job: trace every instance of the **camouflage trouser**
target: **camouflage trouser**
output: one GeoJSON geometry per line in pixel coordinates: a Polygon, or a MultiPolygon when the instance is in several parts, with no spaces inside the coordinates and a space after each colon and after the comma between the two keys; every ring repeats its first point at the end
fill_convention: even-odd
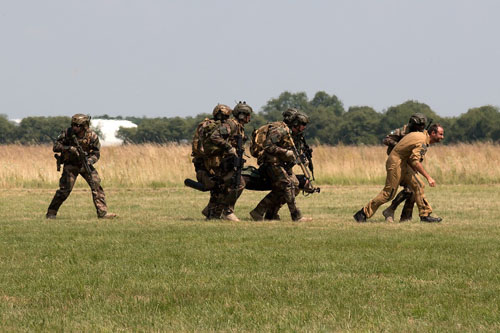
{"type": "Polygon", "coordinates": [[[244,178],[240,174],[239,186],[235,187],[235,176],[236,170],[232,170],[219,176],[222,178],[223,183],[220,190],[218,200],[217,200],[219,207],[221,207],[224,214],[234,213],[234,209],[236,202],[242,193],[245,187],[245,182],[244,178]]]}
{"type": "MultiPolygon", "coordinates": [[[[89,183],[89,176],[86,171],[81,169],[78,166],[65,164],[63,168],[63,172],[59,181],[59,188],[56,192],[48,208],[47,215],[56,215],[60,207],[70,194],[79,174],[89,183]]],[[[94,204],[96,208],[99,218],[107,214],[107,207],[105,199],[105,195],[103,189],[100,184],[101,182],[100,178],[96,170],[91,166],[92,171],[90,176],[94,183],[96,189],[91,189],[94,204]]]]}
{"type": "Polygon", "coordinates": [[[211,174],[209,170],[206,167],[202,158],[195,158],[194,157],[193,162],[195,169],[196,174],[196,178],[199,183],[203,184],[205,188],[210,190],[212,189],[217,185],[213,174],[211,174]]]}
{"type": "Polygon", "coordinates": [[[215,180],[214,175],[209,172],[206,167],[203,158],[194,158],[193,163],[195,168],[196,176],[197,181],[202,184],[205,188],[210,190],[210,199],[208,205],[202,210],[202,214],[208,219],[216,218],[220,218],[222,210],[218,213],[216,212],[217,204],[217,195],[218,193],[217,188],[217,184],[215,180]]]}
{"type": "Polygon", "coordinates": [[[400,220],[411,220],[412,216],[413,208],[415,203],[414,194],[410,188],[410,187],[405,184],[400,184],[405,187],[399,192],[391,203],[390,207],[394,212],[400,204],[404,201],[405,202],[402,210],[400,220]]]}
{"type": "Polygon", "coordinates": [[[280,207],[285,203],[287,204],[293,221],[301,218],[302,214],[296,205],[295,198],[300,191],[299,186],[299,182],[297,178],[293,173],[291,168],[287,170],[282,166],[278,164],[266,164],[262,169],[264,170],[272,185],[272,190],[260,201],[255,210],[258,214],[267,216],[268,212],[272,212],[276,215],[280,207]]]}
{"type": "MultiPolygon", "coordinates": [[[[237,200],[241,194],[245,186],[245,179],[240,174],[239,186],[235,187],[235,180],[234,176],[236,171],[231,168],[228,172],[228,167],[222,167],[215,169],[215,177],[221,180],[219,184],[212,180],[213,184],[212,188],[210,192],[210,199],[208,205],[203,209],[202,214],[206,216],[209,219],[214,218],[216,219],[221,217],[222,213],[227,215],[233,213],[234,213],[234,208],[237,200]]],[[[207,184],[206,176],[199,172],[197,172],[197,177],[198,181],[207,184]]]]}

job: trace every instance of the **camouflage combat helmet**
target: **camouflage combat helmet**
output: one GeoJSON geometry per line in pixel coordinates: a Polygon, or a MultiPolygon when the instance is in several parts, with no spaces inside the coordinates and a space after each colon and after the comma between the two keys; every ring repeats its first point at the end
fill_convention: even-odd
{"type": "Polygon", "coordinates": [[[409,122],[410,129],[418,130],[422,131],[424,129],[427,122],[427,118],[424,114],[420,113],[415,113],[410,117],[409,122]]]}
{"type": "Polygon", "coordinates": [[[309,122],[309,118],[305,113],[298,111],[290,117],[290,124],[293,128],[294,127],[301,125],[307,125],[309,122]]]}
{"type": "Polygon", "coordinates": [[[213,115],[214,119],[226,119],[230,116],[232,111],[230,107],[226,105],[222,104],[217,104],[213,110],[213,115]]]}
{"type": "Polygon", "coordinates": [[[91,117],[87,115],[83,114],[76,114],[72,116],[71,121],[71,125],[73,126],[74,124],[88,128],[90,125],[90,121],[91,117]]]}
{"type": "Polygon", "coordinates": [[[239,120],[243,119],[247,116],[251,115],[251,114],[253,111],[251,107],[244,101],[242,102],[240,101],[234,108],[232,112],[233,116],[237,119],[239,120]]]}
{"type": "Polygon", "coordinates": [[[296,108],[288,108],[287,110],[282,113],[283,119],[284,122],[288,125],[292,124],[290,122],[290,121],[293,115],[299,112],[296,108]]]}

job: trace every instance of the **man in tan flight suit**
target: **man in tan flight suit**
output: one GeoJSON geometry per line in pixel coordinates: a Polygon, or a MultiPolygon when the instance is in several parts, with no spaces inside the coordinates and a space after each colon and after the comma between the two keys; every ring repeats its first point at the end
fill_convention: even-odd
{"type": "Polygon", "coordinates": [[[391,200],[395,197],[397,190],[402,182],[407,183],[415,195],[415,200],[419,210],[419,214],[421,222],[441,222],[441,218],[430,216],[428,209],[429,206],[424,203],[425,197],[416,183],[419,180],[414,176],[417,172],[423,175],[427,180],[431,187],[436,186],[435,180],[427,173],[422,164],[423,159],[429,145],[440,142],[444,139],[444,130],[442,126],[438,124],[433,124],[427,133],[421,132],[413,132],[404,136],[391,152],[386,162],[386,168],[387,174],[385,186],[381,192],[364,207],[354,215],[354,219],[358,222],[366,222],[367,218],[372,217],[381,205],[391,200]]]}
{"type": "MultiPolygon", "coordinates": [[[[411,221],[415,200],[415,194],[413,193],[408,185],[402,182],[403,189],[396,196],[389,207],[384,210],[382,214],[383,214],[387,222],[394,222],[394,214],[400,203],[405,202],[401,213],[400,222],[411,221]]],[[[426,132],[427,117],[421,113],[415,113],[410,118],[407,124],[400,128],[391,131],[383,140],[383,144],[387,146],[387,155],[389,155],[398,142],[406,135],[414,131],[426,132]]],[[[424,185],[421,179],[415,174],[418,179],[413,179],[415,186],[421,187],[420,191],[416,195],[424,193],[424,185]]],[[[432,210],[426,199],[424,203],[428,205],[427,209],[430,215],[432,210]]]]}

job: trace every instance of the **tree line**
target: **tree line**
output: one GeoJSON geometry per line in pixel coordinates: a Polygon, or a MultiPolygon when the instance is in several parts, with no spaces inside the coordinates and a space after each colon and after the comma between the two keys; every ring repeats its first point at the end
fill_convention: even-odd
{"type": "MultiPolygon", "coordinates": [[[[373,144],[380,144],[382,139],[392,130],[404,125],[413,113],[419,112],[424,114],[435,123],[441,123],[445,129],[445,143],[485,141],[500,142],[500,111],[498,107],[489,105],[472,108],[457,117],[440,117],[426,104],[411,100],[379,112],[368,106],[353,106],[345,110],[342,102],[334,95],[319,90],[310,100],[304,92],[293,93],[284,92],[277,98],[269,100],[262,110],[253,114],[251,122],[246,126],[247,135],[251,135],[252,130],[270,121],[282,120],[282,112],[290,107],[295,107],[305,112],[311,120],[306,130],[306,138],[310,143],[335,145],[340,144],[348,145],[373,144]]],[[[139,126],[135,128],[121,128],[117,136],[129,143],[149,143],[190,142],[196,125],[207,117],[211,117],[211,105],[207,111],[194,117],[168,117],[157,118],[94,116],[96,118],[130,120],[139,126]]],[[[5,116],[0,116],[0,144],[16,143],[25,144],[51,143],[61,130],[69,127],[70,117],[28,117],[23,119],[19,125],[11,123],[5,116]]]]}

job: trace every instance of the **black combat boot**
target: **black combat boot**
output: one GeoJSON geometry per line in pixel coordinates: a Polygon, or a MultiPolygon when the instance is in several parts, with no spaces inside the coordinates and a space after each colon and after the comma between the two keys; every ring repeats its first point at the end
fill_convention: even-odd
{"type": "Polygon", "coordinates": [[[385,218],[386,222],[393,223],[394,221],[394,210],[392,208],[392,204],[391,206],[385,209],[382,213],[385,218]]]}
{"type": "Polygon", "coordinates": [[[278,214],[278,210],[274,209],[268,209],[265,214],[264,219],[267,220],[280,220],[280,215],[278,214]]]}
{"type": "Polygon", "coordinates": [[[56,219],[57,211],[53,210],[48,210],[46,214],[46,219],[56,219]]]}
{"type": "Polygon", "coordinates": [[[255,209],[250,212],[250,215],[254,221],[262,221],[264,220],[264,216],[263,212],[258,209],[258,207],[255,208],[255,209]]]}
{"type": "Polygon", "coordinates": [[[363,208],[362,208],[353,216],[356,221],[362,223],[360,222],[365,222],[367,221],[367,217],[365,213],[363,208]]]}
{"type": "Polygon", "coordinates": [[[434,217],[429,215],[427,216],[421,216],[420,218],[421,222],[433,223],[437,223],[442,221],[442,218],[438,217],[434,217]]]}
{"type": "Polygon", "coordinates": [[[267,208],[272,206],[273,202],[268,198],[269,194],[268,196],[264,197],[255,208],[250,213],[250,215],[254,221],[262,221],[264,220],[264,216],[268,210],[274,210],[271,208],[267,208]]]}

